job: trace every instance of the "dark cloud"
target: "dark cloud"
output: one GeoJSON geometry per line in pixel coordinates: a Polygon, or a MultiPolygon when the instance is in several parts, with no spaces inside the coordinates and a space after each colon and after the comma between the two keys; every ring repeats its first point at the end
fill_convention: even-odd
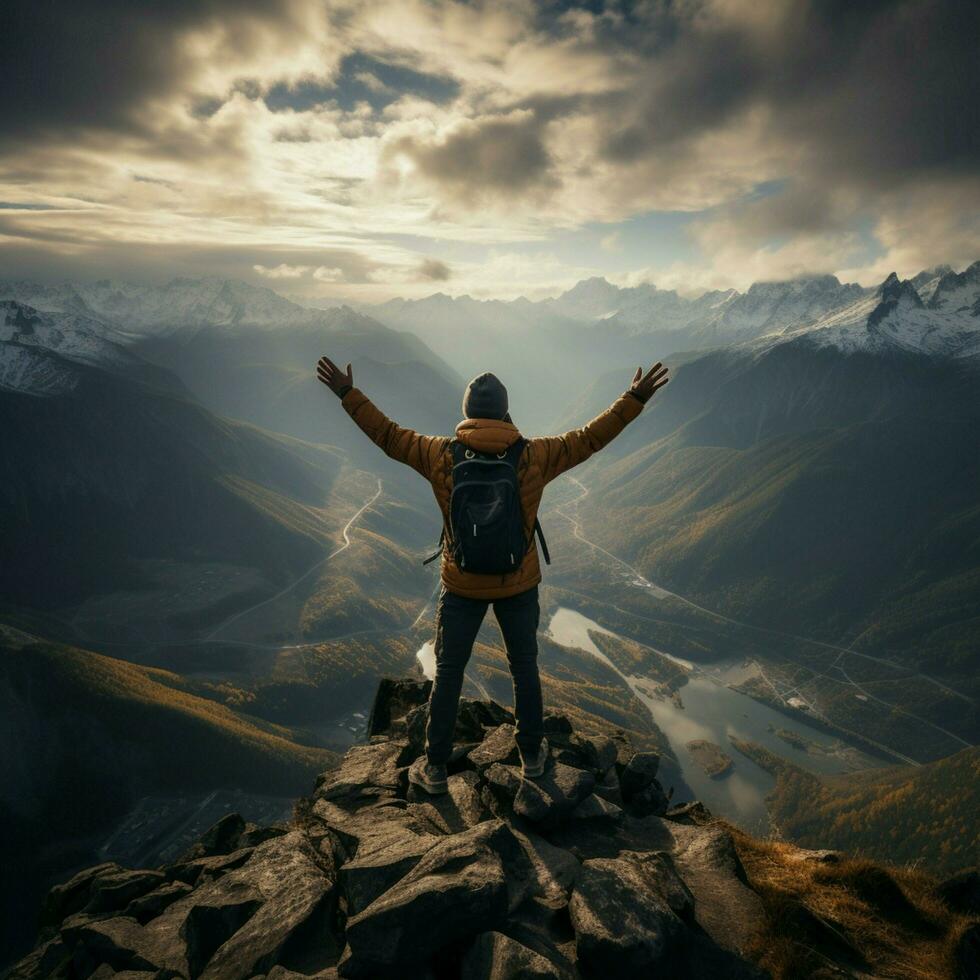
{"type": "Polygon", "coordinates": [[[281,265],[312,270],[323,268],[339,270],[335,281],[347,284],[366,284],[372,282],[372,275],[386,266],[351,248],[285,248],[274,244],[266,245],[197,246],[186,244],[164,244],[118,240],[109,236],[65,236],[17,227],[5,222],[0,215],[0,266],[5,277],[42,278],[46,280],[111,277],[147,281],[160,281],[176,276],[219,275],[277,288],[292,281],[263,276],[254,266],[273,269],[281,265]],[[51,249],[51,243],[71,245],[70,249],[51,249]]]}
{"type": "Polygon", "coordinates": [[[446,281],[450,279],[452,275],[450,266],[443,261],[432,258],[426,258],[420,263],[418,271],[421,280],[446,281]]]}
{"type": "Polygon", "coordinates": [[[542,136],[543,124],[535,115],[520,118],[492,118],[463,125],[438,142],[427,142],[407,135],[394,141],[385,149],[388,157],[404,154],[414,162],[422,174],[454,196],[477,195],[502,193],[508,196],[518,196],[532,189],[557,185],[557,180],[551,172],[551,161],[542,136]]]}
{"type": "Polygon", "coordinates": [[[724,220],[737,223],[739,234],[748,241],[761,243],[774,237],[779,238],[801,233],[841,232],[853,226],[855,216],[853,195],[842,193],[836,196],[830,188],[789,180],[773,182],[738,200],[710,211],[708,217],[711,221],[724,220]]]}
{"type": "Polygon", "coordinates": [[[246,55],[269,29],[287,33],[293,24],[291,10],[286,0],[81,0],[4,0],[0,19],[5,46],[0,63],[0,139],[9,140],[50,135],[60,138],[78,129],[149,131],[151,121],[144,113],[150,101],[183,90],[187,66],[181,48],[182,37],[191,30],[219,26],[230,49],[246,55]]]}
{"type": "Polygon", "coordinates": [[[801,0],[791,3],[773,3],[726,17],[715,16],[709,3],[657,7],[646,30],[608,31],[604,42],[646,58],[645,79],[637,86],[597,99],[605,159],[621,163],[683,152],[684,145],[713,130],[736,124],[752,109],[768,113],[768,135],[807,149],[807,166],[857,179],[888,180],[924,170],[959,170],[980,167],[980,5],[973,0],[869,0],[859,3],[836,0],[801,0]]]}

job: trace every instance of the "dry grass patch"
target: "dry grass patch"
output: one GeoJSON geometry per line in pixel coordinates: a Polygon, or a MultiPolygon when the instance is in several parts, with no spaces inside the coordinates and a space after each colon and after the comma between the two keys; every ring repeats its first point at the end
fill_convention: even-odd
{"type": "Polygon", "coordinates": [[[954,950],[964,931],[976,921],[950,911],[934,894],[936,879],[917,871],[887,867],[862,858],[820,861],[809,852],[787,843],[756,839],[729,825],[751,887],[760,895],[768,917],[767,929],[753,939],[747,952],[777,980],[840,975],[839,970],[905,980],[952,980],[957,977],[954,950]]]}

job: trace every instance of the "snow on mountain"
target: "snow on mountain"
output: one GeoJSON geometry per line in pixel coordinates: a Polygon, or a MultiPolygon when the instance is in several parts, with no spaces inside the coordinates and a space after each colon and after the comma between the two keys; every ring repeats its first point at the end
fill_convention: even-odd
{"type": "Polygon", "coordinates": [[[947,267],[945,273],[939,280],[928,299],[928,307],[933,310],[938,310],[948,313],[973,317],[980,317],[980,261],[976,261],[961,273],[957,274],[947,267]]]}
{"type": "Polygon", "coordinates": [[[587,278],[551,300],[483,300],[437,293],[419,300],[393,299],[381,304],[316,309],[304,307],[265,287],[215,277],[174,279],[160,286],[109,280],[48,285],[26,280],[0,281],[0,299],[15,300],[42,312],[76,318],[40,326],[50,350],[59,346],[67,356],[83,357],[99,337],[117,344],[131,343],[149,335],[207,328],[266,327],[307,327],[318,330],[358,327],[378,329],[378,321],[413,333],[438,350],[450,350],[476,335],[512,344],[536,336],[543,353],[566,328],[572,330],[579,345],[608,341],[610,358],[649,336],[660,346],[691,350],[738,344],[772,344],[808,333],[819,344],[835,343],[849,350],[880,344],[961,355],[971,350],[980,318],[980,265],[978,261],[959,274],[946,265],[927,270],[903,282],[892,276],[875,291],[828,275],[753,284],[744,294],[734,290],[708,292],[692,299],[650,284],[622,288],[601,277],[587,278]]]}
{"type": "Polygon", "coordinates": [[[910,280],[923,302],[928,302],[934,293],[942,277],[954,270],[948,265],[944,264],[920,272],[910,280]]]}
{"type": "Polygon", "coordinates": [[[734,340],[756,336],[774,329],[785,329],[816,321],[828,312],[854,301],[863,295],[864,289],[856,284],[842,284],[834,275],[775,282],[754,283],[746,294],[734,298],[710,325],[717,334],[734,340]]]}
{"type": "MultiPolygon", "coordinates": [[[[635,305],[637,288],[622,289],[610,283],[603,277],[593,277],[579,282],[575,286],[553,299],[544,301],[542,305],[551,311],[574,319],[587,320],[595,320],[606,319],[620,311],[623,307],[635,305]]],[[[639,291],[644,292],[652,287],[639,287],[639,291]]]]}
{"type": "Polygon", "coordinates": [[[6,389],[40,397],[47,397],[70,393],[79,383],[79,374],[67,363],[51,357],[39,350],[14,344],[0,343],[0,390],[6,389]]]}
{"type": "Polygon", "coordinates": [[[43,313],[24,304],[12,301],[0,301],[0,342],[35,347],[53,352],[71,360],[108,366],[127,366],[137,360],[122,347],[118,334],[111,328],[96,320],[70,313],[43,313]]]}
{"type": "Polygon", "coordinates": [[[0,299],[13,299],[45,312],[75,313],[102,320],[135,337],[205,327],[261,326],[272,328],[290,326],[320,326],[329,328],[344,320],[356,320],[359,315],[346,306],[325,310],[315,310],[298,305],[268,288],[216,277],[176,278],[163,285],[149,285],[115,280],[47,285],[28,280],[11,280],[0,282],[0,299]]]}
{"type": "Polygon", "coordinates": [[[78,382],[78,372],[73,369],[71,363],[86,364],[117,370],[138,366],[142,363],[113,339],[114,331],[98,321],[72,313],[42,313],[17,301],[0,301],[0,384],[7,388],[42,395],[60,394],[73,389],[78,382]]]}
{"type": "Polygon", "coordinates": [[[761,343],[769,345],[801,337],[818,346],[831,346],[848,353],[861,351],[876,352],[894,350],[960,358],[980,355],[980,317],[971,311],[980,285],[977,281],[980,263],[976,263],[962,274],[943,273],[941,281],[948,280],[947,290],[942,294],[938,285],[929,305],[924,304],[912,280],[899,280],[894,272],[874,291],[802,328],[788,330],[762,339],[761,343]]]}
{"type": "Polygon", "coordinates": [[[440,292],[420,300],[399,299],[363,309],[390,325],[426,332],[438,328],[442,334],[476,326],[499,330],[566,323],[580,324],[627,336],[677,332],[678,342],[696,348],[746,341],[771,331],[814,322],[829,311],[847,305],[867,291],[855,284],[841,284],[833,275],[782,282],[755,283],[744,295],[732,289],[708,292],[694,298],[683,297],[673,290],[661,290],[651,284],[620,288],[600,276],[583,280],[557,297],[534,302],[524,299],[510,302],[474,300],[467,296],[454,298],[440,292]]]}

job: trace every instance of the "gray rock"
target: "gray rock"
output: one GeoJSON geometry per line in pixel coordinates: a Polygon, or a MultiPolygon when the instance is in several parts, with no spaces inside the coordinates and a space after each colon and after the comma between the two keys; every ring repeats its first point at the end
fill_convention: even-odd
{"type": "Polygon", "coordinates": [[[602,779],[614,766],[618,757],[618,751],[617,744],[610,737],[603,735],[575,735],[574,741],[581,753],[585,766],[591,770],[598,779],[602,779]]]}
{"type": "Polygon", "coordinates": [[[624,805],[636,816],[644,816],[651,815],[664,816],[669,808],[669,800],[658,781],[654,780],[642,789],[634,793],[626,800],[624,805]]]}
{"type": "Polygon", "coordinates": [[[318,970],[314,973],[298,973],[294,970],[288,970],[283,966],[274,966],[265,976],[265,980],[336,980],[340,976],[335,966],[329,966],[324,970],[318,970]]]}
{"type": "Polygon", "coordinates": [[[598,796],[622,809],[625,806],[619,782],[614,766],[602,778],[598,779],[593,792],[598,796]]]}
{"type": "Polygon", "coordinates": [[[581,866],[579,861],[568,851],[552,844],[544,837],[530,830],[513,826],[511,830],[523,850],[526,861],[511,868],[511,874],[523,884],[524,897],[532,899],[537,905],[560,910],[566,905],[581,866]]]}
{"type": "Polygon", "coordinates": [[[132,900],[126,907],[123,914],[134,919],[143,924],[162,913],[171,904],[189,894],[192,890],[191,886],[181,881],[173,881],[159,887],[148,893],[132,900]]]}
{"type": "Polygon", "coordinates": [[[555,844],[572,852],[581,860],[599,857],[616,857],[624,851],[643,851],[672,850],[675,845],[675,838],[671,829],[674,825],[668,823],[660,817],[650,816],[638,818],[625,811],[622,819],[595,824],[589,821],[566,820],[547,830],[549,839],[555,844]]]}
{"type": "Polygon", "coordinates": [[[665,976],[676,959],[680,939],[684,931],[682,923],[650,877],[648,864],[637,853],[626,852],[618,858],[599,858],[585,861],[568,905],[576,940],[579,963],[585,972],[601,976],[621,976],[631,972],[662,971],[665,976]]]}
{"type": "Polygon", "coordinates": [[[202,880],[217,877],[243,865],[253,853],[254,848],[249,847],[224,855],[201,858],[171,866],[164,871],[166,878],[171,881],[180,881],[193,886],[202,880]]]}
{"type": "Polygon", "coordinates": [[[569,819],[584,820],[593,820],[597,819],[610,820],[617,820],[622,818],[623,812],[621,807],[593,793],[588,796],[572,809],[569,815],[569,819]]]}
{"type": "Polygon", "coordinates": [[[364,807],[355,811],[349,811],[331,801],[317,800],[313,808],[314,817],[323,822],[340,843],[342,852],[341,862],[364,856],[410,838],[433,836],[427,820],[423,819],[403,801],[393,801],[389,804],[364,807]]]}
{"type": "Polygon", "coordinates": [[[255,847],[266,841],[283,835],[289,832],[289,826],[271,825],[260,827],[248,822],[238,841],[237,848],[255,847]]]}
{"type": "Polygon", "coordinates": [[[759,897],[745,882],[745,875],[731,836],[722,826],[714,824],[703,827],[692,827],[665,821],[675,839],[672,854],[676,868],[694,897],[696,922],[721,948],[740,954],[750,937],[765,924],[765,914],[759,897]]]}
{"type": "Polygon", "coordinates": [[[574,730],[572,724],[566,715],[549,710],[545,710],[543,717],[543,722],[544,732],[548,735],[550,741],[552,735],[571,735],[574,730]]]}
{"type": "Polygon", "coordinates": [[[92,888],[97,880],[104,875],[121,873],[126,870],[114,862],[106,862],[81,871],[66,882],[52,887],[43,901],[40,917],[40,925],[42,929],[59,926],[65,918],[82,910],[90,902],[92,888]]]}
{"type": "Polygon", "coordinates": [[[60,936],[56,936],[38,945],[18,962],[9,968],[9,972],[3,975],[5,980],[41,980],[54,976],[62,977],[66,975],[71,963],[71,952],[60,936]]]}
{"type": "Polygon", "coordinates": [[[202,857],[206,857],[229,853],[239,848],[239,840],[246,828],[246,824],[242,816],[237,813],[229,813],[220,819],[204,833],[201,837],[188,851],[181,860],[187,861],[202,857]]]}
{"type": "Polygon", "coordinates": [[[650,785],[656,777],[659,769],[660,758],[658,754],[651,752],[636,752],[619,772],[620,783],[624,799],[628,802],[638,793],[650,785]]]}
{"type": "Polygon", "coordinates": [[[410,785],[408,791],[408,804],[406,809],[428,833],[439,835],[447,835],[454,832],[435,805],[429,801],[433,798],[419,787],[410,785]]]}
{"type": "Polygon", "coordinates": [[[560,965],[502,932],[483,932],[476,939],[462,959],[460,978],[466,980],[538,980],[570,980],[574,975],[568,964],[560,965]]]}
{"type": "Polygon", "coordinates": [[[382,847],[371,849],[347,862],[340,870],[339,881],[346,903],[346,914],[351,917],[361,912],[414,868],[440,838],[434,835],[420,836],[412,834],[405,834],[391,840],[382,847]]]}
{"type": "Polygon", "coordinates": [[[177,976],[169,971],[153,971],[131,970],[116,971],[107,964],[103,964],[92,973],[88,980],[165,980],[166,976],[177,976]]]}
{"type": "Polygon", "coordinates": [[[521,778],[518,768],[494,763],[484,773],[488,795],[483,798],[490,805],[496,805],[495,812],[506,817],[510,812],[536,823],[554,823],[571,813],[580,802],[590,794],[595,784],[594,776],[589,772],[556,762],[548,768],[543,776],[533,780],[521,778]]]}
{"type": "Polygon", "coordinates": [[[518,748],[515,739],[515,726],[506,722],[489,731],[479,745],[468,753],[469,762],[479,771],[483,771],[494,763],[513,765],[519,762],[518,748]]]}
{"type": "Polygon", "coordinates": [[[610,737],[616,748],[617,753],[616,764],[617,773],[623,769],[634,755],[636,751],[634,746],[628,734],[621,729],[611,732],[610,737]]]}
{"type": "Polygon", "coordinates": [[[534,822],[554,822],[571,813],[579,803],[591,793],[596,780],[591,773],[555,762],[542,776],[534,780],[522,780],[514,800],[514,812],[534,822]]]}
{"type": "Polygon", "coordinates": [[[520,789],[522,780],[518,769],[512,766],[506,766],[502,764],[492,764],[483,774],[486,781],[487,788],[494,797],[502,802],[512,803],[520,789]]]}
{"type": "MultiPolygon", "coordinates": [[[[336,967],[329,967],[322,970],[318,970],[314,973],[304,972],[297,972],[277,964],[265,975],[265,980],[338,980],[339,975],[336,967]]],[[[260,980],[260,978],[253,978],[253,980],[260,980]]]]}
{"type": "Polygon", "coordinates": [[[505,723],[514,723],[515,719],[512,712],[493,700],[485,701],[461,698],[454,735],[454,742],[481,742],[487,728],[494,728],[505,723]]]}
{"type": "Polygon", "coordinates": [[[165,970],[184,977],[192,976],[212,980],[234,977],[249,977],[265,972],[278,962],[305,953],[304,943],[314,942],[321,956],[336,958],[339,950],[326,925],[333,917],[334,882],[323,874],[317,853],[301,832],[295,831],[258,846],[245,864],[216,878],[203,878],[195,889],[171,902],[160,914],[142,926],[134,917],[118,916],[97,921],[67,923],[61,932],[66,944],[72,951],[75,968],[84,977],[104,963],[116,970],[165,970]]]}
{"type": "Polygon", "coordinates": [[[365,909],[347,920],[346,935],[348,946],[337,968],[343,977],[373,977],[427,961],[436,950],[481,929],[493,929],[507,917],[509,898],[504,860],[516,860],[521,848],[503,821],[489,821],[465,832],[440,839],[408,874],[365,909]]]}
{"type": "Polygon", "coordinates": [[[67,926],[61,932],[66,946],[72,951],[72,971],[82,976],[88,976],[104,963],[118,971],[129,970],[146,971],[169,970],[186,977],[190,972],[184,949],[184,941],[176,934],[161,937],[150,933],[134,919],[122,916],[67,926]]]}
{"type": "Polygon", "coordinates": [[[166,876],[162,871],[148,870],[120,870],[100,875],[93,881],[89,895],[89,900],[84,909],[89,914],[112,911],[121,911],[134,899],[146,894],[166,882],[166,876]]]}
{"type": "MultiPolygon", "coordinates": [[[[476,772],[466,771],[448,776],[448,794],[431,797],[426,796],[425,802],[430,809],[437,812],[443,826],[448,828],[447,832],[454,833],[469,829],[490,818],[491,814],[482,801],[479,789],[480,778],[476,772]]],[[[414,786],[409,791],[409,799],[420,798],[414,795],[414,786]]]]}
{"type": "Polygon", "coordinates": [[[681,919],[689,922],[693,920],[695,904],[694,896],[681,877],[670,853],[663,851],[636,854],[635,860],[642,866],[650,886],[663,898],[674,913],[681,919]]]}
{"type": "Polygon", "coordinates": [[[404,718],[410,709],[426,703],[432,689],[432,681],[409,678],[393,678],[385,677],[380,679],[367,724],[367,732],[370,737],[390,732],[394,722],[404,718]]]}
{"type": "Polygon", "coordinates": [[[340,802],[347,806],[357,806],[378,799],[391,798],[400,795],[407,785],[407,780],[404,770],[411,754],[409,746],[401,740],[351,746],[337,769],[324,772],[313,798],[340,802]]]}
{"type": "Polygon", "coordinates": [[[259,898],[258,908],[207,958],[207,966],[200,974],[201,980],[223,980],[230,977],[248,977],[264,972],[281,960],[288,945],[301,941],[303,932],[315,933],[315,942],[324,956],[336,960],[339,949],[327,926],[331,918],[335,899],[335,882],[324,876],[314,850],[298,830],[260,845],[246,865],[214,883],[216,888],[240,882],[252,888],[259,898]]]}

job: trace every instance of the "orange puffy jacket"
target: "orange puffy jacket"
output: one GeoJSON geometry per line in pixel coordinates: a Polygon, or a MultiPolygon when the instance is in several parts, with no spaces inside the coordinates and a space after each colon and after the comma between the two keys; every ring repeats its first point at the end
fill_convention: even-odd
{"type": "MultiPolygon", "coordinates": [[[[559,436],[532,438],[527,440],[518,464],[518,476],[526,535],[531,544],[520,568],[507,574],[480,574],[464,571],[457,567],[446,544],[443,548],[441,562],[441,579],[447,590],[465,597],[493,600],[523,592],[541,581],[541,572],[533,529],[545,485],[567,470],[583,462],[614,439],[642,411],[643,402],[625,392],[605,411],[584,426],[559,436]]],[[[390,457],[412,467],[430,482],[447,528],[449,523],[449,505],[452,486],[452,454],[446,451],[452,437],[420,435],[391,421],[358,388],[352,387],[342,398],[343,407],[364,433],[390,457]]],[[[509,422],[487,419],[465,419],[457,425],[454,437],[477,452],[501,453],[522,435],[516,426],[509,422]]]]}

